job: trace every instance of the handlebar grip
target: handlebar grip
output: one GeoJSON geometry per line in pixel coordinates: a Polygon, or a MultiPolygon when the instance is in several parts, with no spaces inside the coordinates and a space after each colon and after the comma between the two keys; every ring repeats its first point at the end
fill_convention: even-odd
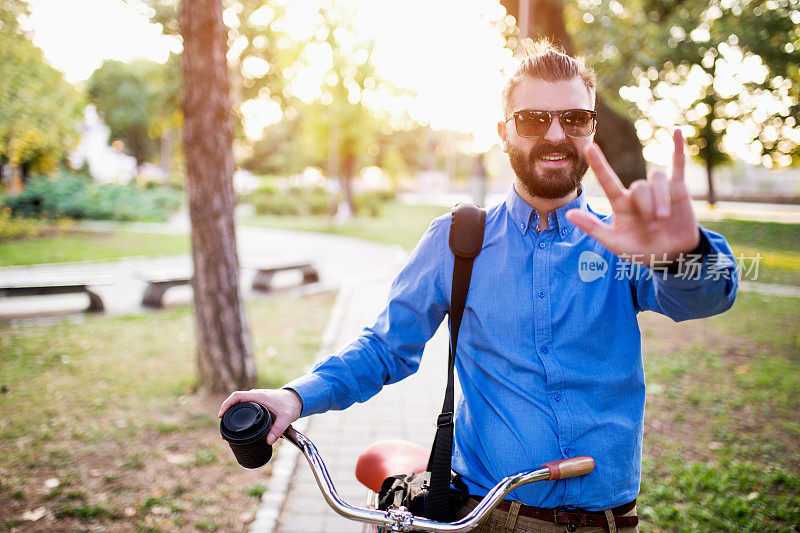
{"type": "Polygon", "coordinates": [[[549,469],[550,475],[546,480],[555,480],[584,475],[593,471],[595,464],[593,458],[586,456],[577,456],[579,457],[570,458],[544,463],[543,466],[549,469]]]}

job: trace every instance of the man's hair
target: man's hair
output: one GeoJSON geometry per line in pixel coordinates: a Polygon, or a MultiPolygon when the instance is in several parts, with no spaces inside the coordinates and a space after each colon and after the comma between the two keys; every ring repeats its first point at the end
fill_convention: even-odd
{"type": "Polygon", "coordinates": [[[596,74],[592,68],[587,66],[583,57],[579,56],[574,57],[567,54],[563,48],[552,43],[546,37],[535,42],[531,39],[527,38],[521,41],[524,56],[517,70],[507,82],[502,93],[503,118],[507,117],[512,113],[511,106],[511,96],[514,89],[521,80],[526,77],[548,81],[555,81],[570,80],[576,77],[580,77],[594,99],[596,94],[596,74]]]}

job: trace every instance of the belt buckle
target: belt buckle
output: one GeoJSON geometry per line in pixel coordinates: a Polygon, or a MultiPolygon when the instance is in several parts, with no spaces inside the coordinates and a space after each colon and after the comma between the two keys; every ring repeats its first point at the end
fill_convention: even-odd
{"type": "Polygon", "coordinates": [[[567,531],[573,532],[577,529],[580,519],[575,520],[575,513],[574,512],[564,508],[556,508],[554,511],[554,523],[558,525],[562,525],[566,526],[567,531]]]}

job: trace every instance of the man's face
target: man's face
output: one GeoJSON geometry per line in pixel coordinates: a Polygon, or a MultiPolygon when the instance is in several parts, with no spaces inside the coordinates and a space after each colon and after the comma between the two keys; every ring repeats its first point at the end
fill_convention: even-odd
{"type": "MultiPolygon", "coordinates": [[[[593,142],[594,134],[580,138],[570,137],[565,134],[558,117],[552,117],[548,132],[543,137],[531,138],[518,136],[513,118],[507,122],[498,124],[498,132],[504,143],[504,150],[508,152],[511,165],[520,183],[531,196],[553,199],[563,198],[579,186],[588,167],[583,152],[593,142]]],[[[571,109],[594,110],[593,96],[579,77],[553,82],[525,77],[517,84],[511,95],[511,112],[527,109],[548,110],[553,111],[571,109]]]]}

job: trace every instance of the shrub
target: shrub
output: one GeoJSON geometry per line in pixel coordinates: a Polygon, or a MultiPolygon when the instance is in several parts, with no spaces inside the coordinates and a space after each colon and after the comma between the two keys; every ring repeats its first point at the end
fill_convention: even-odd
{"type": "MultiPolygon", "coordinates": [[[[264,215],[321,215],[327,213],[332,199],[330,194],[322,187],[294,187],[281,191],[276,183],[271,182],[263,185],[258,189],[243,198],[244,202],[252,204],[257,214],[264,215]]],[[[380,215],[382,206],[387,202],[395,199],[395,191],[368,191],[355,194],[354,198],[357,214],[375,217],[380,215]]]]}
{"type": "Polygon", "coordinates": [[[6,197],[3,202],[11,209],[13,216],[35,218],[68,218],[79,219],[161,221],[180,207],[180,193],[168,188],[141,189],[134,185],[96,184],[87,176],[71,174],[63,170],[54,178],[39,176],[31,179],[22,194],[6,197]]]}
{"type": "Polygon", "coordinates": [[[13,218],[11,209],[7,208],[0,208],[0,241],[28,237],[38,236],[42,230],[43,223],[37,220],[29,219],[13,218]]]}
{"type": "Polygon", "coordinates": [[[261,187],[246,197],[245,201],[254,205],[256,213],[263,215],[318,215],[327,213],[330,199],[329,195],[323,187],[313,187],[307,188],[293,187],[282,193],[274,184],[268,184],[261,187]]]}
{"type": "Polygon", "coordinates": [[[394,200],[396,196],[394,190],[380,190],[378,191],[367,191],[356,194],[354,198],[357,214],[362,215],[367,215],[371,217],[376,217],[380,215],[383,205],[388,202],[394,200]]]}
{"type": "Polygon", "coordinates": [[[12,217],[12,210],[7,207],[3,207],[0,202],[0,242],[4,241],[29,237],[35,237],[47,233],[70,229],[73,223],[71,219],[59,219],[55,222],[51,221],[17,217],[12,217]]]}

